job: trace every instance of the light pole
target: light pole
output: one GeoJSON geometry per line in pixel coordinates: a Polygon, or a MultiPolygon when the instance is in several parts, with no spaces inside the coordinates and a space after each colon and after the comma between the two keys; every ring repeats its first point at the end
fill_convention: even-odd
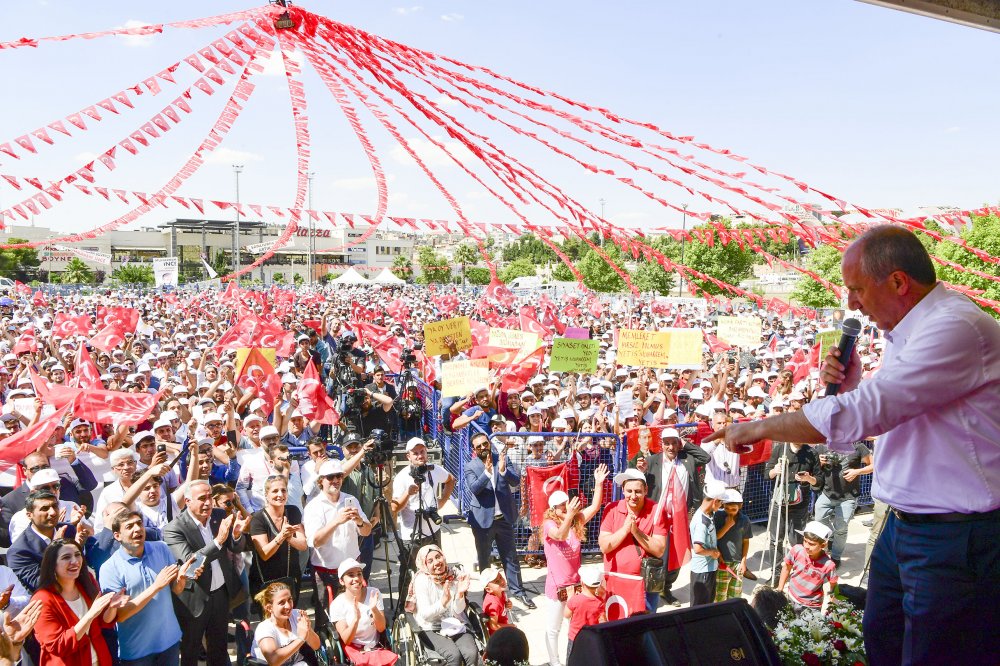
{"type": "Polygon", "coordinates": [[[240,175],[244,169],[243,165],[237,165],[232,165],[235,175],[236,197],[236,207],[235,230],[233,252],[233,259],[234,273],[239,271],[240,267],[240,190],[239,185],[240,175]]]}
{"type": "MultiPolygon", "coordinates": [[[[688,207],[688,204],[683,204],[683,209],[682,232],[681,248],[680,259],[680,264],[684,265],[684,256],[686,236],[686,211],[688,207]]],[[[684,275],[678,270],[678,299],[682,296],[681,288],[682,289],[681,283],[684,275]]]]}
{"type": "Polygon", "coordinates": [[[307,173],[308,185],[308,203],[309,211],[308,227],[309,235],[307,241],[307,264],[308,284],[311,286],[313,282],[313,255],[315,239],[314,220],[312,213],[313,207],[312,199],[314,172],[307,173]]]}

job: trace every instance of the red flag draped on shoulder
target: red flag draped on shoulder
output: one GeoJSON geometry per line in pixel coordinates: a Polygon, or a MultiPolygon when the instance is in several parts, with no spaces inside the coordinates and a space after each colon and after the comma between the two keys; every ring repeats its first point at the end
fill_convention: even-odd
{"type": "Polygon", "coordinates": [[[280,393],[282,384],[281,379],[270,362],[261,352],[259,348],[253,347],[250,351],[240,368],[237,369],[236,384],[245,391],[253,389],[257,397],[263,400],[265,413],[270,414],[274,407],[275,401],[280,393]]]}
{"type": "Polygon", "coordinates": [[[3,440],[0,444],[0,467],[5,469],[14,465],[28,454],[33,452],[46,443],[58,426],[63,421],[70,405],[66,405],[52,414],[41,419],[33,425],[3,440]]]}
{"type": "Polygon", "coordinates": [[[295,395],[298,402],[298,410],[309,420],[336,426],[339,422],[339,418],[332,400],[327,393],[312,362],[308,362],[302,376],[297,385],[295,395]]]}

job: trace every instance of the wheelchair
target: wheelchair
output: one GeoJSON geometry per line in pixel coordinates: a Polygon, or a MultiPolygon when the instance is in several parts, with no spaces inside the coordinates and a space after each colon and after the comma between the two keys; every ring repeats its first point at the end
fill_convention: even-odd
{"type": "MultiPolygon", "coordinates": [[[[395,618],[392,624],[393,649],[401,657],[396,666],[441,666],[445,661],[433,648],[432,644],[426,636],[426,631],[421,629],[412,613],[405,611],[395,618]]],[[[475,639],[478,651],[482,656],[489,638],[488,625],[485,614],[481,607],[473,602],[468,602],[466,613],[468,620],[466,627],[475,639]]]]}
{"type": "MultiPolygon", "coordinates": [[[[301,655],[308,666],[330,666],[334,664],[344,664],[348,663],[339,640],[330,626],[316,630],[320,638],[320,647],[314,650],[305,644],[300,650],[301,655]]],[[[251,651],[257,622],[252,625],[246,620],[239,620],[236,626],[236,666],[269,666],[265,660],[254,657],[251,651]]]]}

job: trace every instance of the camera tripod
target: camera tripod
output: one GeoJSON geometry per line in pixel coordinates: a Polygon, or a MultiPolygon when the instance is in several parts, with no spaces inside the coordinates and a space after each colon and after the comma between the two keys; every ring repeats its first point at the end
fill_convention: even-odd
{"type": "Polygon", "coordinates": [[[423,436],[423,414],[424,408],[415,376],[415,371],[411,362],[405,362],[399,374],[399,385],[397,389],[397,395],[394,401],[394,408],[400,421],[401,437],[412,436],[423,436]],[[412,427],[403,427],[413,421],[416,425],[412,427]],[[413,398],[407,397],[411,392],[417,397],[413,398]],[[403,417],[406,412],[411,412],[408,418],[403,417]]]}
{"type": "Polygon", "coordinates": [[[769,552],[771,556],[772,572],[769,581],[773,587],[780,578],[781,560],[785,551],[792,545],[789,536],[790,521],[789,517],[788,476],[788,462],[789,444],[785,441],[781,457],[779,459],[779,471],[776,481],[775,488],[770,505],[766,530],[770,543],[769,548],[761,552],[758,569],[763,569],[765,554],[769,552]],[[783,522],[784,528],[782,538],[777,539],[778,531],[783,522]]]}

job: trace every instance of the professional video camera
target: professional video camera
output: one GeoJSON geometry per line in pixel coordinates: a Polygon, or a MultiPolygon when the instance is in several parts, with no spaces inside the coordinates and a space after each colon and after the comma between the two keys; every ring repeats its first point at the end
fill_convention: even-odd
{"type": "Polygon", "coordinates": [[[401,350],[400,357],[400,362],[403,368],[413,367],[411,366],[416,363],[417,359],[413,348],[406,347],[401,350]]]}
{"type": "Polygon", "coordinates": [[[376,466],[383,465],[392,458],[394,445],[388,433],[381,429],[373,429],[370,434],[370,438],[374,446],[373,449],[365,454],[364,461],[367,465],[376,466]]]}

